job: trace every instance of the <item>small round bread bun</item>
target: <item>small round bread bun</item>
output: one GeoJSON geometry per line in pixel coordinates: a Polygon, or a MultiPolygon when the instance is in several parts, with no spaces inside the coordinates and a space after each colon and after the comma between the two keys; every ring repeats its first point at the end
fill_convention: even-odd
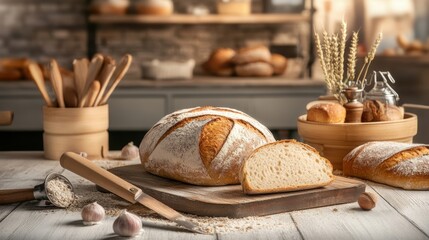
{"type": "Polygon", "coordinates": [[[283,56],[279,54],[272,54],[271,57],[271,64],[273,67],[274,73],[272,74],[277,75],[282,75],[285,71],[287,67],[287,59],[283,56]]]}
{"type": "Polygon", "coordinates": [[[253,47],[250,47],[242,48],[238,50],[236,55],[231,59],[232,62],[238,65],[249,63],[258,62],[265,62],[270,63],[271,61],[271,54],[268,48],[264,46],[257,46],[253,47]]]}
{"type": "Polygon", "coordinates": [[[208,60],[202,65],[203,69],[209,73],[214,74],[220,76],[229,76],[233,75],[234,71],[234,69],[233,65],[231,61],[232,57],[234,57],[236,53],[234,49],[228,48],[219,48],[214,51],[211,54],[208,60]]]}
{"type": "Polygon", "coordinates": [[[270,63],[262,62],[252,62],[254,63],[249,63],[235,66],[235,71],[238,76],[247,77],[268,77],[273,75],[273,68],[270,63]]]}
{"type": "Polygon", "coordinates": [[[313,105],[307,112],[307,121],[326,123],[344,123],[346,115],[346,110],[340,103],[334,102],[323,102],[325,103],[321,103],[313,105]]]}

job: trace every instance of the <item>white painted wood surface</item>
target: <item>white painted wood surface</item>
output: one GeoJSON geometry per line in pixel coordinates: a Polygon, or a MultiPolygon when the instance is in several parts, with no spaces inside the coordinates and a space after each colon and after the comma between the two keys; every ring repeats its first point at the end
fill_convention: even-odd
{"type": "MultiPolygon", "coordinates": [[[[286,213],[268,216],[262,220],[255,221],[255,226],[268,219],[276,223],[279,227],[273,228],[269,227],[261,229],[256,227],[248,232],[229,232],[210,235],[201,235],[179,230],[170,225],[148,220],[143,221],[144,233],[134,239],[265,239],[389,239],[429,239],[429,191],[408,191],[370,182],[368,182],[367,191],[374,192],[379,196],[377,207],[370,211],[364,211],[360,209],[357,203],[352,203],[286,213]]],[[[73,212],[61,209],[40,207],[36,200],[23,203],[4,205],[0,206],[0,239],[124,239],[114,234],[112,227],[115,217],[107,217],[102,224],[94,226],[82,226],[80,212],[73,212]]],[[[44,160],[41,152],[0,152],[0,189],[28,188],[43,182],[45,176],[52,171],[62,173],[78,187],[85,184],[80,177],[62,169],[57,161],[44,160]]]]}

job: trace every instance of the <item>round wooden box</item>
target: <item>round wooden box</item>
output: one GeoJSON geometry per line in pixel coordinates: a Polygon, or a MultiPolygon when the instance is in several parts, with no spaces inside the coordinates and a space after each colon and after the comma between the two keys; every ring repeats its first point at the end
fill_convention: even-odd
{"type": "Polygon", "coordinates": [[[413,138],[417,133],[417,116],[410,113],[405,113],[404,119],[395,121],[372,122],[358,123],[346,123],[330,124],[306,121],[307,116],[303,115],[298,118],[297,126],[299,135],[303,138],[303,141],[318,150],[320,154],[329,160],[335,169],[342,170],[342,163],[344,156],[356,147],[367,142],[374,141],[391,141],[413,143],[413,138]]]}
{"type": "Polygon", "coordinates": [[[108,142],[108,104],[102,106],[79,108],[65,108],[43,107],[43,126],[44,132],[43,136],[44,148],[44,155],[46,159],[59,160],[62,154],[69,151],[77,153],[86,152],[88,159],[101,159],[107,155],[109,149],[108,142]]]}

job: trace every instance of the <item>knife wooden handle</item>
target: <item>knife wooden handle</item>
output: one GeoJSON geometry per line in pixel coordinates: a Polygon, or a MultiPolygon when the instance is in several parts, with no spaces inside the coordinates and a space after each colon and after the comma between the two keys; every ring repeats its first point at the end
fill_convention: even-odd
{"type": "Polygon", "coordinates": [[[16,189],[0,190],[0,204],[7,204],[19,202],[34,200],[35,198],[33,192],[33,188],[28,188],[30,189],[16,189]]]}
{"type": "Polygon", "coordinates": [[[100,186],[126,200],[132,203],[136,203],[135,196],[141,193],[141,189],[140,189],[124,180],[91,162],[91,161],[75,153],[71,152],[66,152],[61,156],[60,160],[60,164],[63,168],[67,169],[84,178],[100,186]]]}

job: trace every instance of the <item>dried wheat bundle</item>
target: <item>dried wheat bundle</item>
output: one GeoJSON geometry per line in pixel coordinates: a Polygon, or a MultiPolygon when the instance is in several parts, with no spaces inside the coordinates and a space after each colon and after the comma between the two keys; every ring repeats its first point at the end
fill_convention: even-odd
{"type": "Polygon", "coordinates": [[[342,21],[340,32],[340,34],[328,34],[325,30],[323,33],[323,42],[318,33],[315,32],[315,42],[317,54],[324,76],[325,81],[328,89],[337,99],[341,100],[341,92],[346,86],[347,82],[355,82],[355,83],[363,86],[369,67],[375,56],[376,50],[380,43],[382,38],[382,33],[379,34],[364,60],[364,63],[357,78],[355,78],[355,72],[357,58],[358,36],[358,32],[353,32],[348,53],[346,76],[344,76],[344,66],[346,50],[347,36],[347,24],[342,21]]]}

